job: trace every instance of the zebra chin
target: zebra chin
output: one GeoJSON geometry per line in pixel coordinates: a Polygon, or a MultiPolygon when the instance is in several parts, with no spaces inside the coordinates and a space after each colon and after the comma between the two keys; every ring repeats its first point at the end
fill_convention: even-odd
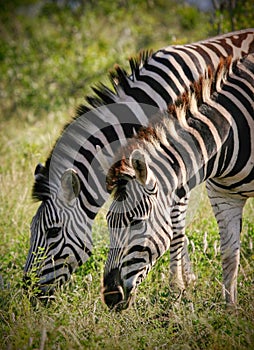
{"type": "Polygon", "coordinates": [[[125,310],[129,308],[133,302],[134,298],[133,288],[128,288],[124,287],[121,279],[120,274],[118,269],[112,269],[108,275],[104,276],[102,292],[102,298],[103,302],[107,305],[110,310],[119,311],[125,310]]]}

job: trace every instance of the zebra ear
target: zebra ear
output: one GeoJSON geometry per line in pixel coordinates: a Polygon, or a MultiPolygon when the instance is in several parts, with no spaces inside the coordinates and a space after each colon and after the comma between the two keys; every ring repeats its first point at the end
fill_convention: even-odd
{"type": "Polygon", "coordinates": [[[61,181],[61,185],[62,193],[64,198],[68,203],[72,202],[75,198],[77,198],[79,194],[81,189],[80,180],[77,173],[74,169],[70,168],[66,170],[62,176],[61,181]]]}
{"type": "Polygon", "coordinates": [[[45,175],[46,169],[41,163],[38,163],[35,169],[34,174],[35,180],[37,179],[39,175],[45,175]]]}
{"type": "Polygon", "coordinates": [[[153,187],[155,182],[155,178],[148,164],[145,153],[141,150],[137,149],[132,152],[132,153],[130,157],[130,162],[135,172],[136,179],[144,186],[149,187],[153,187]]]}
{"type": "Polygon", "coordinates": [[[34,200],[39,201],[46,201],[50,196],[49,176],[48,170],[46,169],[47,168],[40,163],[36,166],[34,173],[34,183],[32,192],[32,196],[34,200]]]}

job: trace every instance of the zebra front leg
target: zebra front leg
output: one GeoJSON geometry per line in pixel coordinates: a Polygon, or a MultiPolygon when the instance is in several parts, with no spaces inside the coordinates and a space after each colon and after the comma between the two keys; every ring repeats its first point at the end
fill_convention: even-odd
{"type": "Polygon", "coordinates": [[[184,251],[185,247],[184,240],[185,240],[184,233],[185,235],[185,231],[183,228],[183,230],[176,233],[174,231],[174,234],[173,238],[171,242],[170,251],[170,287],[174,290],[179,290],[181,291],[185,290],[186,286],[185,280],[183,272],[183,262],[182,258],[187,254],[184,251]]]}
{"type": "Polygon", "coordinates": [[[186,236],[184,238],[184,245],[182,251],[182,272],[185,284],[186,288],[187,287],[196,281],[196,277],[194,273],[193,274],[192,266],[188,251],[188,240],[186,236]]]}
{"type": "Polygon", "coordinates": [[[189,195],[177,202],[173,209],[171,213],[171,217],[173,229],[173,238],[171,242],[170,249],[170,283],[171,287],[180,289],[180,291],[185,290],[188,285],[195,279],[195,275],[193,274],[191,264],[188,253],[188,248],[187,239],[185,235],[186,212],[189,198],[189,195]]]}
{"type": "Polygon", "coordinates": [[[240,259],[240,237],[242,221],[242,214],[243,208],[247,199],[227,197],[225,193],[217,192],[214,185],[209,182],[208,181],[207,186],[208,195],[220,230],[221,252],[223,275],[223,294],[228,304],[235,304],[237,301],[237,278],[240,259]]]}

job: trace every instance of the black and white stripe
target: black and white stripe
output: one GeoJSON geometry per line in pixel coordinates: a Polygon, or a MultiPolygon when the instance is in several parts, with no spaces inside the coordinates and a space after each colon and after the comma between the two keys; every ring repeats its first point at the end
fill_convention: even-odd
{"type": "MultiPolygon", "coordinates": [[[[224,290],[227,303],[235,304],[237,299],[237,277],[240,253],[240,239],[242,212],[247,199],[254,196],[254,53],[233,63],[228,59],[221,63],[214,76],[209,71],[193,87],[193,92],[183,94],[177,104],[169,106],[168,113],[158,117],[152,124],[142,130],[121,149],[116,162],[109,170],[107,178],[108,191],[113,191],[113,200],[107,216],[111,244],[108,259],[105,266],[103,291],[104,299],[109,307],[125,308],[129,306],[134,292],[156,261],[173,244],[181,252],[184,248],[184,241],[178,237],[174,240],[175,233],[172,220],[176,205],[196,186],[206,181],[209,196],[220,231],[224,290]]],[[[185,288],[184,281],[180,281],[179,288],[185,288]]]]}
{"type": "MultiPolygon", "coordinates": [[[[170,103],[204,72],[209,64],[213,70],[217,67],[221,57],[231,56],[236,59],[254,51],[254,29],[248,29],[237,32],[231,33],[189,45],[170,46],[151,54],[142,54],[139,60],[129,60],[132,72],[129,77],[119,66],[111,77],[114,88],[114,92],[105,87],[94,88],[97,97],[86,97],[91,107],[80,106],[76,117],[70,124],[66,125],[44,166],[38,165],[35,172],[35,180],[33,192],[33,197],[41,202],[40,206],[33,219],[31,227],[31,243],[25,267],[25,276],[28,277],[31,271],[36,271],[39,278],[39,286],[43,292],[53,289],[56,282],[64,283],[78,266],[86,261],[91,254],[92,246],[91,228],[95,217],[101,207],[108,197],[105,187],[105,175],[100,169],[107,168],[118,148],[142,126],[147,125],[151,117],[158,109],[163,110],[170,103]],[[35,261],[40,252],[44,252],[44,260],[35,261]]],[[[186,204],[176,203],[172,219],[174,230],[178,232],[179,237],[183,237],[186,204]]],[[[181,274],[182,263],[179,259],[179,252],[173,249],[171,268],[174,274],[181,274]]],[[[183,255],[183,261],[187,260],[183,255]]]]}

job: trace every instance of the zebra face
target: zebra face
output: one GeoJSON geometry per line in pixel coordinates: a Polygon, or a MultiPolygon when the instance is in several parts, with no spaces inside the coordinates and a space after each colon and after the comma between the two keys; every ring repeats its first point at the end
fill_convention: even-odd
{"type": "Polygon", "coordinates": [[[140,150],[136,150],[131,154],[130,163],[135,174],[132,178],[122,180],[120,175],[114,194],[114,199],[107,215],[107,221],[110,234],[110,248],[107,261],[105,267],[102,292],[104,301],[109,308],[119,310],[128,308],[133,300],[137,287],[144,279],[159,256],[161,256],[169,246],[169,239],[165,238],[156,241],[154,233],[159,237],[163,236],[162,231],[168,229],[168,237],[170,236],[170,220],[164,211],[162,216],[160,213],[158,203],[161,201],[160,192],[157,181],[153,173],[149,167],[144,153],[140,150]]]}
{"type": "Polygon", "coordinates": [[[39,288],[39,294],[52,294],[56,286],[61,285],[70,278],[73,271],[85,260],[87,252],[84,246],[86,242],[79,237],[84,236],[84,227],[81,226],[77,216],[81,211],[79,199],[80,185],[78,176],[74,169],[68,169],[62,174],[60,188],[55,193],[47,188],[48,181],[45,167],[41,166],[35,173],[36,180],[35,183],[34,192],[39,197],[39,192],[36,192],[39,188],[41,203],[32,221],[30,229],[31,231],[30,248],[24,270],[24,279],[27,284],[32,283],[34,287],[39,288]],[[44,193],[41,189],[44,188],[44,193]]]}

